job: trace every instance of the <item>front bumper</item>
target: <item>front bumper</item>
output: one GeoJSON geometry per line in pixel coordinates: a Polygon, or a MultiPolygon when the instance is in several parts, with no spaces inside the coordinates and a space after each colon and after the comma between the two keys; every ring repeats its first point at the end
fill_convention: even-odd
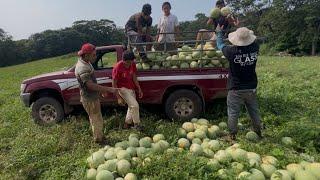
{"type": "Polygon", "coordinates": [[[31,94],[29,93],[24,93],[20,94],[21,101],[23,102],[26,107],[29,107],[30,106],[30,102],[31,94]]]}

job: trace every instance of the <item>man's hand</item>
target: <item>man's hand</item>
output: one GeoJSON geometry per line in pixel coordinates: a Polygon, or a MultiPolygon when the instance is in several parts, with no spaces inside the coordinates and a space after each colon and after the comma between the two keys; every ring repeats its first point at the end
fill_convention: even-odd
{"type": "Polygon", "coordinates": [[[219,23],[216,28],[216,33],[218,33],[222,32],[222,31],[224,27],[224,25],[221,26],[219,23]]]}

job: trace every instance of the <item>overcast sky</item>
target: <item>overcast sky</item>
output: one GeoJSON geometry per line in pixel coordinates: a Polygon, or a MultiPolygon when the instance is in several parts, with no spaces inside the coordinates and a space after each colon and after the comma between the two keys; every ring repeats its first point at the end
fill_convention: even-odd
{"type": "MultiPolygon", "coordinates": [[[[109,19],[114,21],[117,26],[124,26],[129,16],[137,12],[141,11],[141,8],[144,3],[150,3],[153,9],[152,16],[154,19],[154,23],[156,25],[161,14],[162,16],[161,6],[164,1],[154,0],[0,0],[1,7],[0,14],[0,27],[13,36],[14,40],[27,38],[32,34],[49,29],[60,29],[66,27],[71,26],[74,21],[81,20],[92,20],[109,19]]],[[[200,12],[208,14],[215,3],[215,0],[171,0],[172,8],[173,14],[177,15],[178,19],[182,21],[194,19],[194,15],[200,12]]]]}

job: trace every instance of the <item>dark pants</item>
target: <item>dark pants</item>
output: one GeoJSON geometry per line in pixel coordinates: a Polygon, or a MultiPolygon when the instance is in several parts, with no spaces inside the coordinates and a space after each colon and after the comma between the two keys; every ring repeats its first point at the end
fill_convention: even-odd
{"type": "Polygon", "coordinates": [[[237,134],[238,130],[237,126],[238,122],[238,120],[242,105],[244,104],[249,114],[253,126],[253,130],[259,135],[261,135],[261,122],[259,113],[258,100],[257,102],[256,90],[229,90],[227,98],[228,114],[228,126],[231,134],[237,134]]]}
{"type": "MultiPolygon", "coordinates": [[[[127,32],[127,35],[130,39],[131,43],[141,43],[152,42],[152,37],[149,35],[142,35],[142,36],[140,35],[136,32],[132,30],[127,32]]],[[[138,50],[139,54],[142,59],[146,58],[146,55],[143,45],[136,45],[136,49],[138,50]]],[[[146,45],[146,51],[151,51],[152,45],[153,44],[150,44],[146,45]]]]}

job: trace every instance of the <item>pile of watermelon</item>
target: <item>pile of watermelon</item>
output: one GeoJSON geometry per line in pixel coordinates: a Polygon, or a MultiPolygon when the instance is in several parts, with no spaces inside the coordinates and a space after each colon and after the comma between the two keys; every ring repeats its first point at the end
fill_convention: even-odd
{"type": "MultiPolygon", "coordinates": [[[[228,68],[229,66],[228,62],[221,52],[212,47],[211,43],[208,42],[204,45],[198,45],[198,47],[194,49],[186,45],[178,49],[177,55],[172,55],[171,57],[168,53],[148,52],[147,55],[148,59],[152,61],[148,63],[143,63],[138,61],[136,65],[137,69],[142,70],[148,70],[153,69],[151,70],[166,69],[177,69],[200,68],[206,68],[221,67],[228,68]]],[[[137,60],[140,60],[139,56],[140,55],[136,54],[137,60]]]]}
{"type": "MultiPolygon", "coordinates": [[[[98,180],[111,180],[116,179],[135,180],[139,178],[133,173],[135,168],[146,163],[152,163],[152,158],[158,155],[165,153],[181,152],[186,151],[192,156],[200,156],[208,159],[206,166],[213,172],[216,172],[220,179],[227,179],[232,171],[235,175],[234,179],[255,180],[263,180],[267,179],[276,180],[320,180],[320,163],[303,161],[299,163],[286,164],[285,168],[281,169],[277,158],[268,155],[262,156],[254,152],[249,152],[243,149],[240,144],[234,144],[226,147],[226,143],[219,137],[227,135],[227,125],[224,121],[216,125],[210,124],[208,120],[204,119],[197,119],[195,118],[188,122],[183,123],[182,127],[178,129],[178,134],[179,138],[176,143],[170,145],[166,140],[164,134],[157,134],[152,137],[147,137],[139,138],[137,134],[130,134],[128,140],[116,143],[114,147],[107,146],[92,154],[87,160],[88,166],[87,179],[98,180]]],[[[256,141],[258,137],[250,130],[246,137],[249,142],[256,141]]],[[[290,137],[284,137],[281,142],[288,147],[294,142],[290,137]]]]}

